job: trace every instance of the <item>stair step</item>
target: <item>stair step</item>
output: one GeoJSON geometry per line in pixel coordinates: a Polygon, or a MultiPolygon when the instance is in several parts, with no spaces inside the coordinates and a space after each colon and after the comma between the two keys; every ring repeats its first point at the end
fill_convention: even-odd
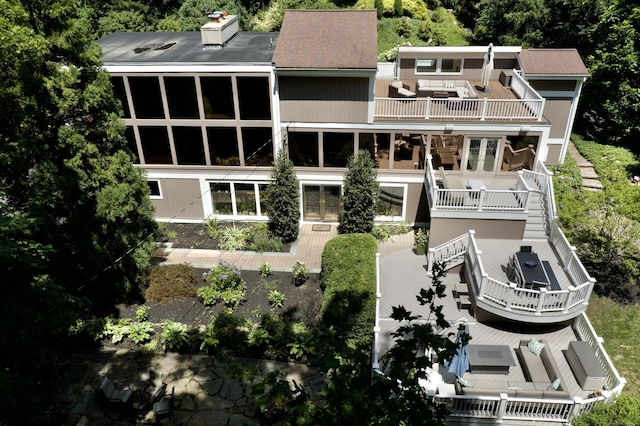
{"type": "Polygon", "coordinates": [[[458,309],[460,310],[465,308],[469,308],[471,307],[471,303],[470,299],[468,295],[461,295],[455,300],[457,301],[458,309]]]}
{"type": "Polygon", "coordinates": [[[602,183],[599,180],[595,179],[588,179],[590,178],[585,179],[583,178],[582,182],[582,186],[587,188],[591,188],[602,189],[603,187],[602,183]]]}
{"type": "Polygon", "coordinates": [[[592,167],[585,167],[580,169],[580,172],[583,179],[598,179],[599,177],[594,168],[592,167]]]}
{"type": "Polygon", "coordinates": [[[456,283],[454,286],[455,297],[459,298],[463,296],[467,296],[468,298],[469,293],[469,289],[467,283],[456,283]]]}

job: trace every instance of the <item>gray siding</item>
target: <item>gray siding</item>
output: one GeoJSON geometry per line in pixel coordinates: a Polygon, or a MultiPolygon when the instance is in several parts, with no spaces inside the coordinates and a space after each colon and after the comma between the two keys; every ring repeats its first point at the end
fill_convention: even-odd
{"type": "Polygon", "coordinates": [[[199,198],[201,193],[198,179],[174,179],[166,178],[164,179],[159,179],[162,191],[163,199],[159,200],[153,198],[152,202],[156,209],[155,217],[161,219],[166,219],[174,217],[177,219],[204,219],[204,214],[202,202],[199,198]]]}
{"type": "Polygon", "coordinates": [[[433,218],[431,219],[429,246],[434,247],[451,240],[471,230],[475,230],[477,238],[510,239],[521,239],[524,233],[525,221],[505,220],[467,219],[433,218]]]}
{"type": "MultiPolygon", "coordinates": [[[[461,75],[419,74],[415,74],[416,58],[400,58],[399,79],[413,80],[418,79],[443,80],[476,80],[480,79],[481,71],[483,63],[483,59],[472,58],[468,59],[464,59],[463,70],[461,75]]],[[[514,59],[494,59],[494,71],[491,78],[497,79],[501,69],[510,70],[517,67],[517,61],[514,59]]]]}
{"type": "Polygon", "coordinates": [[[369,82],[368,78],[313,77],[279,76],[278,80],[281,114],[281,121],[330,122],[357,123],[367,122],[368,114],[369,82]]]}
{"type": "Polygon", "coordinates": [[[545,103],[544,113],[545,117],[553,124],[550,131],[550,138],[564,138],[569,124],[569,118],[571,111],[572,103],[572,99],[547,99],[545,103]]]}
{"type": "Polygon", "coordinates": [[[548,150],[547,157],[545,163],[547,165],[556,165],[560,163],[560,157],[562,149],[562,145],[554,144],[552,145],[548,145],[548,150]]]}

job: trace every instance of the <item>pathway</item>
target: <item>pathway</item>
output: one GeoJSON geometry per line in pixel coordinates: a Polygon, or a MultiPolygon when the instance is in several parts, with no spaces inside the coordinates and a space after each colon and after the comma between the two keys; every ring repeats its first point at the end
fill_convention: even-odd
{"type": "Polygon", "coordinates": [[[572,141],[570,141],[568,147],[569,154],[575,159],[580,169],[582,180],[582,185],[583,189],[591,191],[601,191],[603,187],[602,183],[599,181],[599,177],[595,171],[593,164],[591,163],[584,157],[579,152],[572,141]]]}

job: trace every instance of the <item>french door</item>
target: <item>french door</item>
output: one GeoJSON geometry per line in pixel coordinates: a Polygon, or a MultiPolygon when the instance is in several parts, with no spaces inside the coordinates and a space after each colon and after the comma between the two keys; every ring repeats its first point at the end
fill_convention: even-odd
{"type": "Polygon", "coordinates": [[[332,185],[309,185],[305,184],[303,187],[303,219],[313,221],[322,221],[337,222],[339,218],[340,204],[340,199],[341,187],[332,185]]]}
{"type": "Polygon", "coordinates": [[[494,175],[496,170],[498,158],[500,138],[469,138],[467,144],[465,166],[465,174],[470,175],[494,175]]]}

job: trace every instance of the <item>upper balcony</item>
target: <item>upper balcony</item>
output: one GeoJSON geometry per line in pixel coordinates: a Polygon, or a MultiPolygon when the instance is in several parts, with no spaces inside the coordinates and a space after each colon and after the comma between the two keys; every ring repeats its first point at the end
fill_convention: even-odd
{"type": "Polygon", "coordinates": [[[490,81],[486,91],[480,90],[481,82],[477,80],[457,80],[453,78],[437,80],[397,80],[389,78],[395,67],[379,66],[375,87],[375,105],[374,120],[379,121],[399,120],[478,121],[512,121],[535,122],[542,121],[545,101],[520,75],[516,70],[503,72],[500,79],[490,81]],[[398,87],[393,87],[393,83],[405,90],[397,91],[398,87]]]}

